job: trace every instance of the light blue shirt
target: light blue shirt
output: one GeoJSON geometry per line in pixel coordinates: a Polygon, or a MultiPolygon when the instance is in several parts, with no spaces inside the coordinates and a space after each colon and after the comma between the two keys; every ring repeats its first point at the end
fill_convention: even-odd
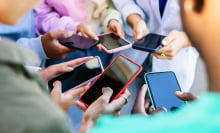
{"type": "Polygon", "coordinates": [[[16,25],[14,26],[10,26],[2,24],[0,24],[0,37],[6,38],[17,42],[18,44],[31,50],[35,52],[39,57],[42,60],[46,59],[47,57],[42,46],[41,39],[41,37],[37,37],[36,39],[35,30],[34,14],[33,11],[31,11],[23,17],[21,21],[16,25]]]}
{"type": "MultiPolygon", "coordinates": [[[[131,28],[127,23],[127,17],[132,14],[139,14],[143,19],[145,21],[148,28],[151,33],[156,33],[164,35],[168,35],[172,30],[182,31],[182,24],[180,14],[180,9],[179,0],[167,0],[167,1],[162,18],[161,17],[159,7],[159,0],[113,0],[116,7],[121,13],[124,21],[125,27],[125,31],[129,36],[133,36],[132,34],[133,32],[131,28]]],[[[197,59],[199,55],[195,48],[191,47],[183,48],[175,55],[175,57],[171,60],[162,59],[158,59],[153,56],[152,65],[152,72],[169,71],[173,71],[176,75],[181,87],[183,91],[189,91],[194,80],[195,70],[197,59]]],[[[121,52],[121,53],[129,57],[135,61],[142,64],[148,55],[150,53],[131,49],[126,50],[121,52]]]]}

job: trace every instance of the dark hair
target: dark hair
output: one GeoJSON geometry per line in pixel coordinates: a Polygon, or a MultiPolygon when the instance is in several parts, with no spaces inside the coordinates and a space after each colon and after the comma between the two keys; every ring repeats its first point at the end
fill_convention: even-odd
{"type": "Polygon", "coordinates": [[[204,5],[204,0],[195,0],[195,9],[197,12],[201,12],[204,5]]]}

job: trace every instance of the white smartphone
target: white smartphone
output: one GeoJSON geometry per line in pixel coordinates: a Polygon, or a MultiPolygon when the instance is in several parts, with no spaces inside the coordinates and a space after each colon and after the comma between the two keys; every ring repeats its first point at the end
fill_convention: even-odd
{"type": "Polygon", "coordinates": [[[100,57],[97,56],[93,58],[75,67],[74,66],[74,70],[70,72],[64,73],[52,79],[48,82],[48,84],[50,91],[53,89],[53,83],[58,80],[61,81],[62,85],[62,92],[66,92],[71,89],[75,89],[80,87],[96,79],[103,71],[104,70],[101,62],[100,57]]]}

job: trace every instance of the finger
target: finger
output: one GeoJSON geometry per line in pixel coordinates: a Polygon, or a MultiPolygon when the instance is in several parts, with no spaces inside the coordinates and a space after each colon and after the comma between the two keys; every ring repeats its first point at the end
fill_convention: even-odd
{"type": "Polygon", "coordinates": [[[194,95],[191,93],[183,92],[177,91],[175,94],[178,98],[184,101],[193,101],[197,99],[198,97],[194,95]]]}
{"type": "Polygon", "coordinates": [[[146,114],[144,106],[145,106],[144,103],[145,105],[144,101],[145,103],[145,96],[147,91],[147,87],[146,84],[144,84],[141,89],[139,93],[136,98],[135,103],[132,110],[132,113],[136,114],[140,114],[138,113],[142,114],[146,114]]]}
{"type": "Polygon", "coordinates": [[[105,110],[105,108],[107,105],[113,92],[111,88],[107,87],[102,89],[103,93],[103,95],[99,97],[96,101],[92,103],[86,111],[84,116],[84,120],[91,118],[94,119],[98,119],[99,115],[105,110]]]}
{"type": "Polygon", "coordinates": [[[81,110],[85,112],[87,109],[87,108],[84,104],[79,101],[75,101],[75,105],[81,110]]]}
{"type": "Polygon", "coordinates": [[[90,56],[88,57],[86,57],[75,59],[74,60],[63,63],[64,64],[70,67],[74,67],[83,63],[95,57],[90,56]]]}
{"type": "Polygon", "coordinates": [[[178,31],[173,30],[175,31],[171,31],[162,41],[162,43],[165,47],[167,45],[174,40],[175,40],[177,32],[178,31]]]}
{"type": "Polygon", "coordinates": [[[62,39],[67,38],[73,35],[75,33],[72,31],[55,31],[47,33],[52,37],[50,38],[57,39],[62,39]]]}
{"type": "Polygon", "coordinates": [[[127,103],[129,96],[130,98],[130,93],[126,88],[126,90],[118,99],[114,100],[105,108],[105,112],[103,113],[109,114],[113,113],[114,111],[115,113],[120,111],[125,104],[127,103]]]}
{"type": "Polygon", "coordinates": [[[155,114],[161,112],[167,112],[167,109],[164,107],[159,107],[154,110],[152,109],[149,110],[149,114],[155,114]]]}
{"type": "Polygon", "coordinates": [[[91,39],[99,40],[97,36],[95,35],[97,34],[95,34],[89,30],[85,33],[88,38],[93,38],[91,39]]]}
{"type": "Polygon", "coordinates": [[[124,38],[125,36],[125,34],[123,30],[122,25],[118,22],[117,26],[116,24],[116,30],[115,28],[116,35],[117,33],[120,37],[124,38]]]}
{"type": "Polygon", "coordinates": [[[147,98],[145,101],[144,106],[145,110],[149,110],[151,106],[151,102],[150,98],[147,98]]]}
{"type": "Polygon", "coordinates": [[[60,81],[56,81],[55,83],[54,81],[54,87],[52,91],[51,92],[51,96],[52,98],[55,103],[59,103],[59,102],[61,99],[62,92],[61,89],[62,86],[60,81]]]}
{"type": "Polygon", "coordinates": [[[74,99],[84,92],[85,92],[85,90],[89,87],[87,86],[83,86],[85,87],[76,88],[78,89],[71,90],[66,94],[69,95],[73,98],[71,99],[74,99]]]}

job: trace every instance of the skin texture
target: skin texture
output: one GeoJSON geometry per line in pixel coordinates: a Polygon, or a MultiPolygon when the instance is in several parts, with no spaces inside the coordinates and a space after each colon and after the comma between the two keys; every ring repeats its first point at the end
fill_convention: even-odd
{"type": "Polygon", "coordinates": [[[57,39],[62,39],[67,38],[73,35],[73,32],[67,31],[52,31],[54,32],[49,32],[45,34],[41,37],[42,44],[45,52],[47,56],[48,57],[50,58],[63,59],[70,53],[76,51],[76,50],[68,48],[59,43],[57,39]]]}
{"type": "Polygon", "coordinates": [[[218,26],[220,22],[220,17],[219,13],[220,9],[218,5],[220,4],[220,0],[204,0],[204,6],[203,6],[201,11],[199,13],[195,8],[198,3],[194,0],[182,0],[181,3],[181,11],[184,28],[190,39],[191,40],[193,45],[197,48],[205,62],[207,70],[209,83],[209,91],[220,93],[220,68],[219,70],[220,65],[220,58],[219,54],[220,50],[220,40],[219,36],[220,32],[220,27],[218,26]]]}
{"type": "Polygon", "coordinates": [[[22,17],[26,13],[32,9],[38,4],[41,4],[39,3],[43,1],[41,0],[1,0],[0,9],[0,19],[1,23],[7,24],[10,25],[14,25],[19,22],[19,21],[22,17]]]}

